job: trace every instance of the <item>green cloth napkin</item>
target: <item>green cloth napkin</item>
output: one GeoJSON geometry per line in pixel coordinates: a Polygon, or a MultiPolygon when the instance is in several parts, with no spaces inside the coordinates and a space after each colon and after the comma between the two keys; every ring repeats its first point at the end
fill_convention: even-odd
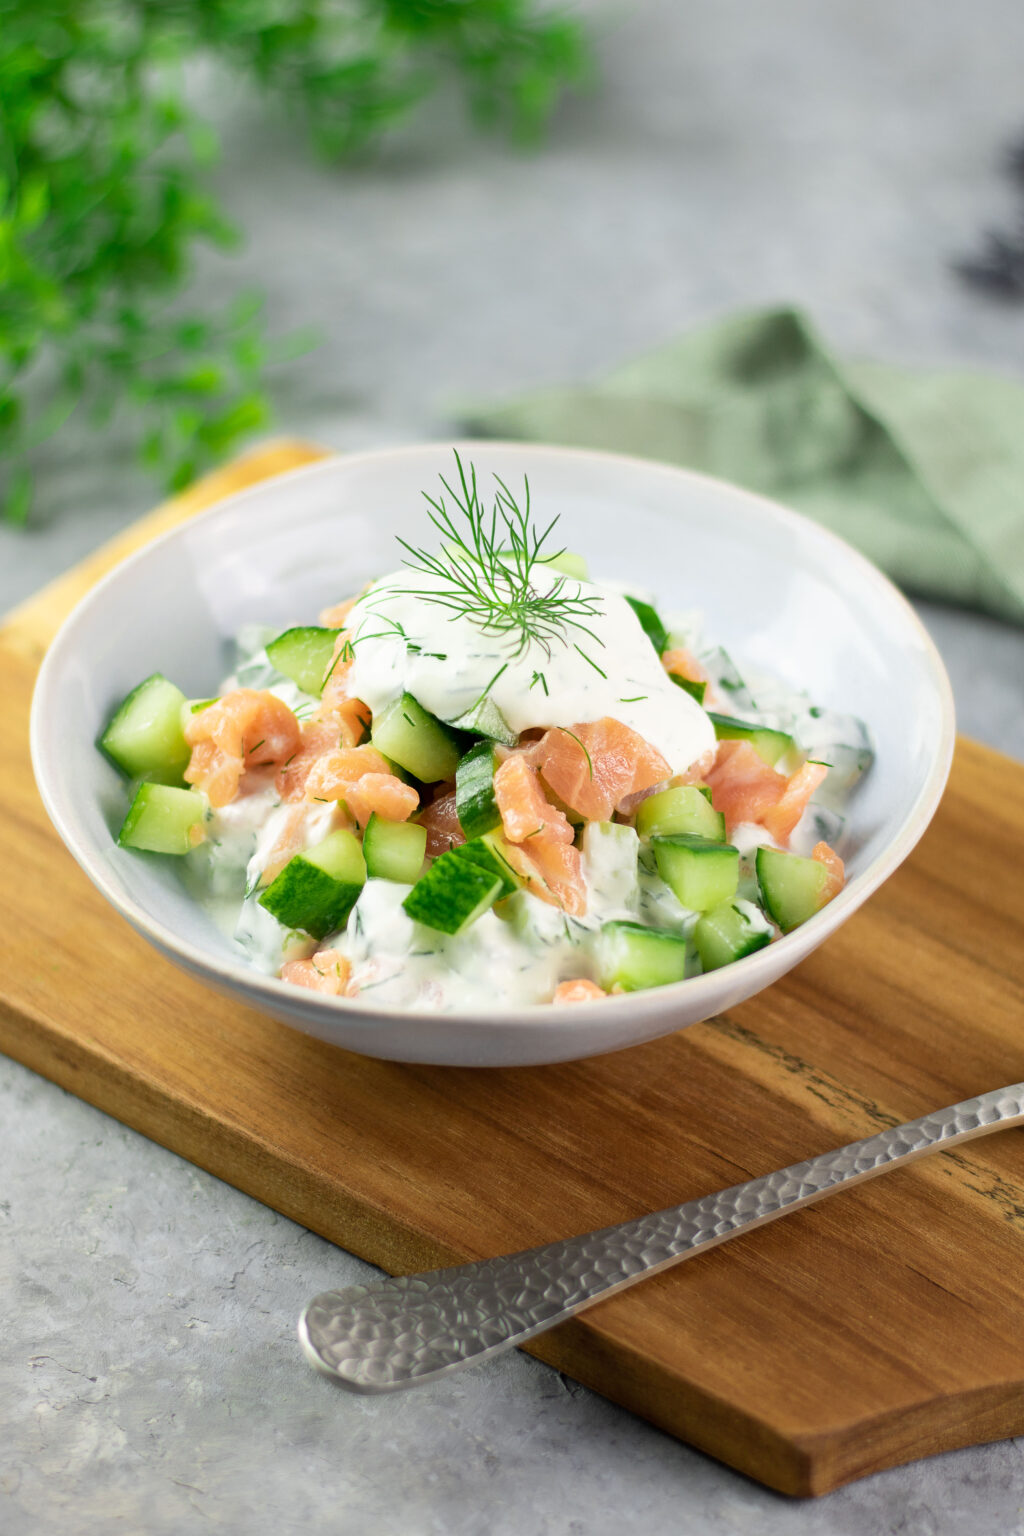
{"type": "Polygon", "coordinates": [[[1024,386],[1009,378],[951,370],[926,372],[873,363],[838,361],[800,311],[782,308],[730,316],[627,364],[596,383],[549,389],[503,405],[469,412],[470,430],[497,437],[513,437],[616,450],[686,465],[736,482],[798,508],[854,544],[906,588],[918,594],[979,609],[1024,624],[1024,386]]]}

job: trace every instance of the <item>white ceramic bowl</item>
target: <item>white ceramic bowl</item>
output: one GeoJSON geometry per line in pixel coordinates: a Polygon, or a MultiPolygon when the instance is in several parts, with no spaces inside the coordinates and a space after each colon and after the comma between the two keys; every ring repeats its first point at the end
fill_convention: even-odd
{"type": "Polygon", "coordinates": [[[810,694],[817,703],[864,717],[877,745],[877,761],[852,801],[843,850],[850,880],[838,898],[794,933],[730,967],[666,987],[575,1007],[505,1007],[436,1015],[325,997],[257,973],[188,896],[171,861],[117,849],[112,835],[125,811],[124,783],[92,744],[111,707],[143,676],[160,669],[192,697],[209,695],[226,669],[228,642],[242,624],[298,624],[398,563],[395,533],[420,540],[425,527],[421,496],[453,462],[449,444],[340,457],[295,471],[232,497],[128,559],[87,595],[64,624],[41,669],[32,713],[32,752],[37,781],[47,810],[69,850],[112,906],[169,959],[241,1001],[347,1049],[389,1059],[459,1065],[518,1065],[560,1061],[610,1051],[671,1032],[735,1005],[773,982],[829,937],[909,854],[936,810],[948,772],[955,734],[951,690],[939,656],[913,611],[887,579],[842,541],[789,510],[722,482],[655,463],[592,452],[474,441],[460,446],[488,482],[493,470],[513,484],[528,473],[535,507],[546,518],[560,514],[559,538],[587,555],[595,573],[653,588],[665,609],[704,608],[709,636],[810,694]]]}

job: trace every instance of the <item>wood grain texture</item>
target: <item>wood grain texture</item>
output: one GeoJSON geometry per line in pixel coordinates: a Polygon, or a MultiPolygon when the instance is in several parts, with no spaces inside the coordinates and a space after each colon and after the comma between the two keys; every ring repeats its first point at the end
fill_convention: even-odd
{"type": "MultiPolygon", "coordinates": [[[[375,1062],[327,1046],[224,999],[169,966],[104,904],[60,844],[37,799],[27,756],[27,715],[37,657],[69,605],[118,555],[241,482],[317,455],[301,445],[283,445],[248,460],[155,516],[13,614],[0,634],[0,742],[7,771],[0,826],[15,879],[0,889],[0,1048],[90,1102],[314,1230],[395,1273],[504,1252],[636,1216],[770,1170],[1024,1075],[1024,769],[977,744],[960,741],[949,790],[933,826],[909,862],[825,947],[772,989],[732,1012],[662,1040],[596,1060],[537,1069],[459,1070],[375,1062]]],[[[529,1346],[537,1355],[671,1432],[773,1487],[803,1496],[941,1449],[1024,1432],[1024,1337],[1019,1318],[1024,1256],[1024,1136],[1011,1132],[929,1159],[735,1241],[598,1306],[529,1346]]]]}

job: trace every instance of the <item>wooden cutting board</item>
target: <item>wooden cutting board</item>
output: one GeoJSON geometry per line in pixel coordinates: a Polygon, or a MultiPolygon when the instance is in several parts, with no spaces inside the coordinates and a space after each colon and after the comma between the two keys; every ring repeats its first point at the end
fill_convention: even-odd
{"type": "MultiPolygon", "coordinates": [[[[271,446],[203,482],[18,609],[0,632],[0,747],[5,770],[0,822],[7,874],[0,892],[0,1049],[297,1221],[393,1272],[418,1270],[538,1244],[707,1193],[1024,1075],[1024,768],[974,743],[961,740],[948,793],[933,826],[909,862],[824,948],[769,991],[726,1015],[645,1046],[579,1064],[501,1071],[408,1067],[351,1056],[238,1006],[171,968],[104,904],[51,831],[33,786],[26,739],[33,676],[44,647],[77,597],[127,551],[233,489],[318,455],[300,443],[271,446]]],[[[817,1494],[887,1466],[953,1447],[1024,1433],[1024,1136],[1013,1131],[931,1158],[724,1246],[604,1303],[528,1346],[540,1357],[674,1434],[765,1483],[792,1494],[817,1494]]]]}

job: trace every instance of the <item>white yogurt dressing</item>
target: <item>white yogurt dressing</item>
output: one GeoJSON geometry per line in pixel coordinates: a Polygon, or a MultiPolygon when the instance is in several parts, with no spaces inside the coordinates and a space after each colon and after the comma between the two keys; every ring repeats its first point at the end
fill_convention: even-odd
{"type": "Polygon", "coordinates": [[[411,887],[384,880],[367,881],[343,934],[330,942],[352,962],[352,982],[358,993],[381,1005],[443,1011],[462,1006],[489,1009],[497,1004],[513,1006],[547,1002],[561,978],[591,974],[590,962],[580,945],[599,924],[591,917],[581,923],[521,892],[505,901],[501,912],[491,909],[460,936],[449,937],[411,921],[401,906],[411,887]]]}
{"type": "Polygon", "coordinates": [[[668,761],[672,774],[682,773],[715,744],[713,727],[696,701],[670,679],[627,600],[608,588],[567,578],[546,567],[535,567],[533,579],[538,590],[549,590],[562,580],[564,593],[594,599],[595,614],[582,620],[595,638],[569,627],[565,643],[553,645],[550,656],[535,640],[517,657],[515,638],[485,632],[468,619],[418,594],[436,588],[437,579],[412,570],[397,572],[372,585],[347,619],[356,657],[349,678],[350,693],[364,701],[375,715],[406,691],[440,719],[454,721],[487,694],[515,733],[538,727],[584,723],[607,717],[620,721],[656,747],[668,761]]]}
{"type": "MultiPolygon", "coordinates": [[[[568,581],[571,590],[601,601],[588,625],[598,639],[570,631],[570,644],[545,651],[534,643],[518,658],[508,637],[490,635],[415,594],[432,579],[404,570],[374,584],[351,612],[348,624],[356,643],[349,688],[377,713],[407,690],[440,719],[455,720],[488,695],[513,731],[586,722],[609,716],[624,723],[660,750],[674,774],[684,772],[716,742],[704,710],[668,677],[633,611],[614,586],[568,581]]],[[[323,941],[349,958],[355,989],[381,1005],[431,1011],[547,1002],[561,979],[593,975],[592,937],[604,922],[623,918],[674,931],[690,940],[687,975],[700,971],[691,936],[699,915],[683,907],[658,874],[652,854],[627,825],[589,824],[581,840],[589,910],[579,920],[521,890],[454,939],[412,922],[401,907],[410,887],[381,879],[368,880],[344,930],[323,941]]],[[[253,789],[211,815],[207,841],[184,860],[190,886],[258,969],[277,975],[284,960],[307,955],[317,947],[307,935],[287,929],[259,904],[260,875],[292,807],[280,803],[272,784],[253,789]]],[[[834,769],[790,838],[792,851],[807,854],[820,838],[834,844],[843,828],[837,809],[871,758],[870,742],[861,722],[811,707],[806,696],[745,667],[742,679],[726,652],[716,649],[701,656],[731,713],[792,732],[801,750],[826,754],[834,769]]],[[[275,670],[261,647],[268,633],[254,630],[239,642],[245,659],[221,691],[240,686],[269,688],[304,719],[318,704],[275,670]]],[[[738,906],[756,928],[772,929],[758,907],[754,858],[758,845],[776,845],[763,826],[735,826],[730,840],[742,853],[738,906]]],[[[304,829],[306,846],[314,846],[330,831],[334,806],[310,805],[304,829]]],[[[682,642],[699,650],[699,619],[690,614],[672,624],[682,642]]],[[[538,579],[555,583],[558,573],[543,571],[538,579]]]]}

